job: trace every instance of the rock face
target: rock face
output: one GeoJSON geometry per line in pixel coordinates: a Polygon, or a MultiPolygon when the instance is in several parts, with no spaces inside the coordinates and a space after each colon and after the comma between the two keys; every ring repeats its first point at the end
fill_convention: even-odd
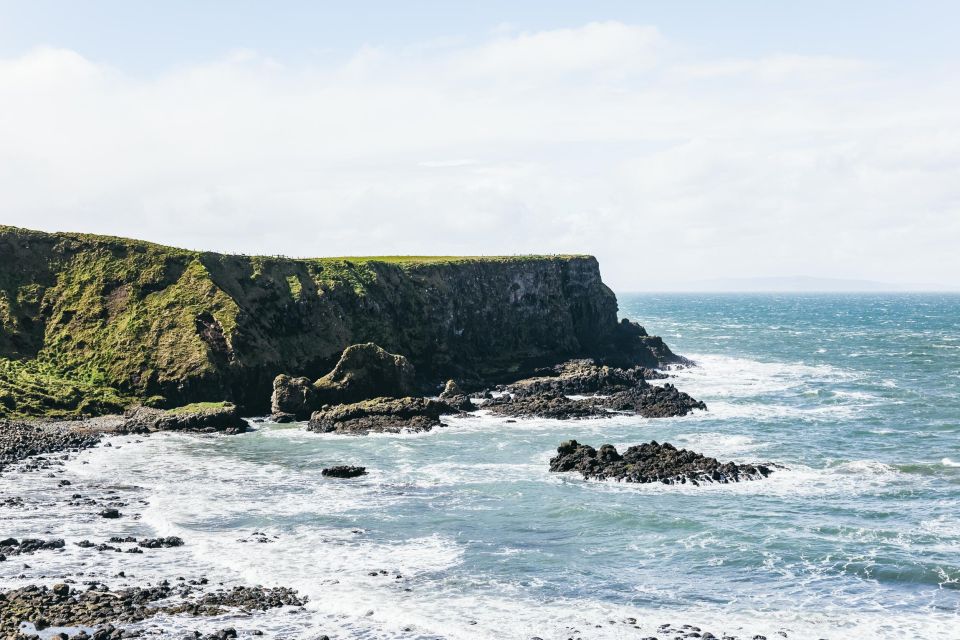
{"type": "Polygon", "coordinates": [[[307,425],[307,430],[323,433],[336,432],[340,433],[361,434],[376,432],[427,431],[441,424],[440,415],[458,413],[455,409],[443,402],[417,397],[377,398],[356,403],[330,407],[314,412],[307,425]]]}
{"type": "Polygon", "coordinates": [[[249,426],[239,415],[235,406],[228,403],[198,403],[169,410],[162,410],[145,407],[137,407],[127,411],[124,416],[125,420],[123,430],[131,433],[157,431],[185,431],[203,433],[215,433],[236,434],[249,430],[249,426]]]}
{"type": "Polygon", "coordinates": [[[231,400],[246,413],[266,412],[272,383],[279,373],[315,379],[331,369],[346,346],[369,342],[409,358],[421,379],[433,382],[453,377],[463,382],[503,380],[574,357],[594,357],[610,364],[654,366],[678,360],[659,339],[650,337],[637,325],[618,323],[616,297],[601,281],[598,262],[591,256],[541,256],[490,258],[318,259],[298,260],[189,251],[120,238],[64,233],[52,234],[0,226],[0,417],[31,415],[98,415],[152,399],[151,406],[170,407],[201,401],[231,400]]]}
{"type": "Polygon", "coordinates": [[[717,460],[685,449],[677,449],[668,443],[659,444],[655,441],[630,447],[621,455],[612,445],[606,444],[597,449],[571,440],[561,444],[557,450],[557,455],[550,460],[550,471],[557,472],[578,471],[585,479],[612,480],[635,483],[645,483],[658,482],[668,484],[726,483],[765,478],[773,471],[768,465],[756,464],[721,463],[717,460]]]}

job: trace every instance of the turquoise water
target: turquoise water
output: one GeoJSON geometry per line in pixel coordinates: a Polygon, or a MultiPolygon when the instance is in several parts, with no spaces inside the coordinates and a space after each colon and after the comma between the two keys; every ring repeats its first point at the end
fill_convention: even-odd
{"type": "MultiPolygon", "coordinates": [[[[621,310],[700,365],[677,373],[676,385],[706,402],[710,410],[682,418],[563,421],[458,418],[429,434],[353,437],[308,433],[301,426],[260,424],[256,433],[227,438],[163,436],[85,452],[67,468],[76,481],[123,488],[146,503],[141,520],[121,523],[131,535],[180,535],[188,542],[165,565],[156,558],[122,558],[140,576],[203,573],[220,579],[296,586],[313,598],[307,615],[273,616],[256,625],[277,637],[307,637],[314,629],[352,637],[428,638],[641,638],[663,623],[694,623],[716,634],[841,638],[960,638],[960,295],[621,295],[621,310]],[[788,467],[763,481],[717,486],[638,486],[593,482],[547,472],[547,462],[560,442],[572,438],[591,444],[627,445],[657,439],[726,460],[775,462],[788,467]],[[350,482],[321,478],[320,468],[338,463],[367,465],[371,475],[350,482]],[[276,541],[268,544],[245,542],[255,530],[276,541]]],[[[96,535],[103,522],[55,518],[39,523],[36,514],[9,533],[43,526],[70,539],[96,535]]],[[[75,569],[84,557],[72,551],[56,559],[61,569],[75,569]]],[[[106,557],[96,570],[115,574],[121,560],[106,557]]]]}

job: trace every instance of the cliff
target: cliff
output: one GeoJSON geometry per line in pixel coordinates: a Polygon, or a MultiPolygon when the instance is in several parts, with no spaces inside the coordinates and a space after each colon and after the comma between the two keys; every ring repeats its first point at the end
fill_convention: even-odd
{"type": "Polygon", "coordinates": [[[327,372],[347,345],[368,341],[410,358],[423,384],[453,377],[466,380],[505,379],[569,357],[594,357],[653,366],[676,358],[658,338],[649,338],[638,325],[618,323],[616,297],[602,282],[597,261],[591,256],[330,258],[300,259],[229,255],[183,250],[135,240],[71,233],[46,233],[0,226],[0,416],[97,414],[116,410],[138,399],[159,407],[198,401],[231,400],[247,411],[266,411],[273,379],[279,372],[316,378],[327,372]]]}

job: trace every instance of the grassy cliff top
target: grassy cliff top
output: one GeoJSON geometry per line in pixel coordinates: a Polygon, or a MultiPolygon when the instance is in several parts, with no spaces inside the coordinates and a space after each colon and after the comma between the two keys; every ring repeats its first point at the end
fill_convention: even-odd
{"type": "MultiPolygon", "coordinates": [[[[477,256],[403,255],[365,256],[324,256],[301,258],[279,256],[234,254],[224,253],[228,256],[240,256],[267,259],[279,259],[310,263],[321,263],[348,262],[357,263],[376,262],[400,265],[420,265],[465,262],[517,262],[547,260],[565,260],[593,257],[587,254],[528,254],[477,256]]],[[[76,232],[46,232],[6,225],[0,225],[0,235],[20,236],[26,239],[38,239],[54,237],[73,240],[89,244],[111,246],[148,248],[178,253],[199,255],[212,252],[185,249],[146,241],[116,236],[92,234],[76,232]]]]}

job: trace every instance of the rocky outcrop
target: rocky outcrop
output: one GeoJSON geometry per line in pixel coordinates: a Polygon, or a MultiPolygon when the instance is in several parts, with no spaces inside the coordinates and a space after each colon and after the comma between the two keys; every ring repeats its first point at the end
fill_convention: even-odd
{"type": "Polygon", "coordinates": [[[0,226],[0,382],[0,417],[31,415],[94,415],[113,412],[136,403],[173,407],[199,401],[232,401],[248,413],[267,411],[272,383],[279,373],[314,380],[331,369],[347,345],[371,342],[411,360],[421,381],[432,384],[452,377],[471,386],[508,381],[569,358],[592,357],[608,364],[654,366],[679,359],[638,325],[618,323],[616,297],[601,281],[598,262],[591,256],[529,256],[494,258],[338,258],[299,260],[190,251],[119,238],[67,233],[46,233],[0,226]]]}
{"type": "Polygon", "coordinates": [[[505,388],[514,396],[528,397],[545,393],[568,395],[606,395],[635,388],[643,385],[646,380],[667,378],[666,374],[644,367],[620,368],[597,364],[591,360],[573,360],[556,366],[545,372],[549,374],[521,380],[505,388]]]}
{"type": "Polygon", "coordinates": [[[306,419],[314,411],[325,405],[352,403],[379,397],[403,397],[411,395],[415,388],[415,369],[405,356],[390,353],[373,343],[351,345],[345,349],[333,370],[315,382],[303,377],[295,378],[282,374],[274,380],[271,404],[274,420],[280,422],[296,419],[306,419]]]}
{"type": "Polygon", "coordinates": [[[127,411],[124,416],[125,422],[122,431],[134,433],[157,431],[181,431],[201,433],[213,433],[236,434],[249,430],[249,425],[240,417],[236,407],[229,403],[199,403],[169,410],[162,410],[145,407],[137,407],[127,411]]]}
{"type": "Polygon", "coordinates": [[[468,412],[476,410],[476,407],[471,400],[463,391],[455,381],[451,379],[446,382],[444,389],[439,396],[440,399],[458,410],[468,412]]]}
{"type": "Polygon", "coordinates": [[[669,417],[686,415],[694,409],[706,410],[706,405],[668,383],[662,386],[652,385],[641,379],[639,384],[608,396],[594,396],[574,399],[554,391],[516,395],[505,394],[486,401],[482,407],[495,415],[511,417],[536,417],[558,419],[609,417],[626,412],[649,418],[669,417]]]}
{"type": "Polygon", "coordinates": [[[377,398],[356,403],[328,407],[313,413],[307,425],[308,430],[321,433],[333,433],[364,434],[374,432],[428,431],[441,424],[440,416],[457,413],[456,409],[443,402],[419,397],[406,397],[404,398],[377,398]]]}
{"type": "Polygon", "coordinates": [[[351,345],[345,349],[333,370],[315,382],[315,386],[320,404],[337,404],[350,403],[381,396],[394,397],[403,397],[411,395],[415,389],[415,368],[405,356],[390,353],[373,343],[351,345]]]}
{"type": "Polygon", "coordinates": [[[764,478],[774,471],[770,465],[752,464],[721,463],[717,460],[685,449],[677,449],[669,443],[660,444],[655,441],[630,447],[621,455],[612,445],[606,444],[597,449],[571,440],[561,444],[557,450],[557,455],[550,460],[550,472],[579,472],[585,479],[612,480],[634,483],[692,484],[711,483],[725,483],[764,478]]]}

